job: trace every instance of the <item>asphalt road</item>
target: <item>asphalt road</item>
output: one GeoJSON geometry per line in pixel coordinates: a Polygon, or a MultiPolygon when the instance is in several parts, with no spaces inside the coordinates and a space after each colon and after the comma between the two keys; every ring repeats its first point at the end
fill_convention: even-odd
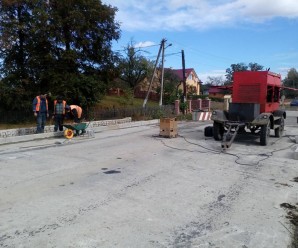
{"type": "Polygon", "coordinates": [[[284,137],[279,139],[272,137],[268,146],[264,147],[259,145],[259,140],[253,136],[238,136],[230,149],[222,153],[220,142],[204,137],[204,128],[212,122],[178,122],[178,138],[167,138],[159,137],[159,125],[152,125],[106,131],[95,134],[95,138],[77,137],[69,141],[62,138],[45,139],[0,146],[0,247],[117,247],[121,248],[198,247],[284,248],[290,247],[293,241],[293,227],[287,217],[288,210],[280,206],[284,203],[293,206],[298,203],[298,183],[294,180],[298,175],[298,161],[293,158],[294,151],[297,147],[294,137],[298,135],[297,112],[293,112],[287,117],[284,137]]]}

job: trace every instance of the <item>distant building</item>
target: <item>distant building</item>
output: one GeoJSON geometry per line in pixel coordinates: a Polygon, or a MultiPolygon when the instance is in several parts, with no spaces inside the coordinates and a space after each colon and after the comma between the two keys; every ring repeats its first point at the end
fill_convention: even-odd
{"type": "Polygon", "coordinates": [[[226,94],[230,94],[230,90],[229,89],[227,85],[227,87],[223,86],[210,86],[209,91],[208,89],[208,94],[209,98],[213,98],[224,99],[224,97],[226,94]]]}
{"type": "MultiPolygon", "coordinates": [[[[186,89],[187,93],[191,93],[196,95],[200,95],[200,81],[194,69],[192,68],[187,68],[189,69],[185,69],[186,87],[186,89]]],[[[179,77],[180,81],[178,87],[178,91],[179,89],[183,91],[183,69],[172,69],[173,72],[179,77]]]]}
{"type": "MultiPolygon", "coordinates": [[[[185,69],[186,86],[186,90],[187,94],[200,95],[201,85],[201,84],[200,80],[195,71],[193,68],[192,68],[185,69]]],[[[160,87],[161,79],[161,71],[157,70],[154,78],[152,84],[150,93],[149,98],[154,99],[159,99],[156,89],[160,87]]],[[[149,87],[150,82],[152,78],[145,78],[144,80],[135,91],[135,97],[138,97],[143,98],[149,87]]],[[[174,75],[176,75],[178,79],[177,84],[177,90],[181,90],[183,93],[183,69],[178,69],[166,68],[163,70],[168,71],[172,71],[174,75]]]]}

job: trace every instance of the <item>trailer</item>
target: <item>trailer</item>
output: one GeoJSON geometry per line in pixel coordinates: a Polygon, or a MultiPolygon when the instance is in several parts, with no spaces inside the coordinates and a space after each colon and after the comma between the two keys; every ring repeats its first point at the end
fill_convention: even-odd
{"type": "Polygon", "coordinates": [[[282,88],[280,75],[269,71],[243,71],[239,72],[234,72],[233,76],[232,97],[232,101],[229,105],[229,110],[214,110],[212,113],[211,120],[213,120],[213,136],[215,140],[222,141],[221,147],[224,149],[230,148],[238,132],[245,133],[249,132],[256,135],[259,135],[260,141],[260,145],[265,146],[269,143],[270,131],[274,130],[275,137],[280,137],[283,135],[284,127],[284,119],[286,119],[286,111],[280,108],[280,98],[282,88]]]}

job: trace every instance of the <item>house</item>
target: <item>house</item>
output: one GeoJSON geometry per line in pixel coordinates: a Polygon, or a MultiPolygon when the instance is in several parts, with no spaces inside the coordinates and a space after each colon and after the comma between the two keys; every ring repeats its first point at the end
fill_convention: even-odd
{"type": "Polygon", "coordinates": [[[209,93],[209,98],[213,98],[224,99],[224,97],[226,94],[230,94],[231,88],[228,86],[210,86],[208,93],[209,93]]]}
{"type": "MultiPolygon", "coordinates": [[[[189,69],[185,69],[186,87],[187,93],[191,93],[196,95],[200,95],[200,81],[194,69],[192,68],[187,68],[189,69]]],[[[182,90],[183,93],[183,69],[172,69],[173,72],[178,76],[180,80],[178,88],[178,90],[182,90]]]]}
{"type": "MultiPolygon", "coordinates": [[[[188,68],[190,69],[185,69],[186,85],[187,94],[201,95],[200,94],[200,90],[201,88],[200,81],[194,69],[192,68],[188,68]]],[[[156,99],[160,99],[157,92],[157,88],[159,88],[161,83],[161,70],[157,70],[155,76],[153,80],[149,97],[156,99]]],[[[147,94],[145,94],[148,90],[150,83],[151,78],[145,78],[143,82],[138,86],[134,93],[136,98],[137,97],[142,98],[147,94]]],[[[166,68],[163,70],[173,72],[174,75],[176,75],[178,79],[177,84],[177,90],[181,90],[183,93],[183,69],[178,69],[166,68]]]]}

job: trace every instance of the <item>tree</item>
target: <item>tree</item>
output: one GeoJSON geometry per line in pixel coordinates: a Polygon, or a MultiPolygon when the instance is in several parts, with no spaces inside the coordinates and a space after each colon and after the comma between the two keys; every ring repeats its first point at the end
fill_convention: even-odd
{"type": "Polygon", "coordinates": [[[249,63],[248,68],[249,66],[250,71],[259,71],[263,70],[264,67],[263,66],[258,64],[259,63],[249,63]]]}
{"type": "MultiPolygon", "coordinates": [[[[167,68],[168,69],[164,69],[164,81],[163,98],[163,102],[165,105],[169,104],[173,104],[174,102],[177,98],[177,88],[180,81],[180,80],[177,74],[174,73],[171,69],[167,68]]],[[[161,73],[158,73],[158,80],[161,86],[161,73]]],[[[159,88],[158,86],[157,91],[160,95],[161,90],[160,86],[159,88]]]]}
{"type": "Polygon", "coordinates": [[[141,55],[141,50],[134,47],[133,41],[130,42],[125,49],[125,56],[123,56],[120,60],[118,65],[119,69],[119,78],[129,87],[133,90],[135,90],[138,85],[149,75],[149,73],[152,69],[152,62],[147,60],[144,56],[141,55]]]}
{"type": "MultiPolygon", "coordinates": [[[[298,89],[298,73],[296,69],[295,68],[291,68],[288,72],[288,73],[286,77],[283,81],[283,85],[290,88],[294,88],[298,89]]],[[[294,98],[298,96],[298,92],[297,91],[289,90],[285,89],[284,93],[287,98],[294,98]]]]}
{"type": "Polygon", "coordinates": [[[237,71],[246,71],[248,69],[248,65],[247,67],[244,63],[239,63],[237,64],[231,64],[231,67],[226,69],[226,78],[228,83],[232,83],[233,79],[233,73],[237,71]]]}
{"type": "Polygon", "coordinates": [[[220,86],[225,84],[225,82],[223,78],[221,77],[223,76],[208,76],[207,79],[206,84],[212,86],[220,86]]]}
{"type": "Polygon", "coordinates": [[[231,84],[233,81],[233,73],[239,71],[247,71],[249,68],[252,71],[258,71],[263,69],[263,66],[262,66],[257,63],[249,63],[248,67],[245,63],[239,63],[237,64],[231,64],[230,68],[227,68],[226,71],[226,84],[231,84]]]}
{"type": "MultiPolygon", "coordinates": [[[[103,4],[97,0],[70,0],[66,1],[52,0],[45,1],[35,0],[1,0],[0,39],[1,50],[0,57],[3,61],[1,65],[1,74],[7,91],[25,92],[21,96],[21,101],[29,103],[38,91],[51,92],[55,95],[63,93],[68,100],[77,104],[94,103],[99,100],[100,93],[104,93],[114,65],[115,57],[111,49],[112,41],[120,38],[119,24],[114,21],[117,9],[103,4]]],[[[1,97],[1,105],[10,101],[1,97]]],[[[20,107],[19,103],[14,107],[20,107]]]]}
{"type": "Polygon", "coordinates": [[[28,106],[28,99],[30,96],[30,91],[33,87],[30,74],[27,64],[30,57],[30,29],[32,21],[31,8],[29,1],[25,1],[15,0],[11,1],[7,0],[2,0],[0,8],[0,48],[1,46],[0,54],[1,64],[0,68],[2,85],[0,95],[1,108],[9,107],[9,109],[14,109],[28,106]]]}

